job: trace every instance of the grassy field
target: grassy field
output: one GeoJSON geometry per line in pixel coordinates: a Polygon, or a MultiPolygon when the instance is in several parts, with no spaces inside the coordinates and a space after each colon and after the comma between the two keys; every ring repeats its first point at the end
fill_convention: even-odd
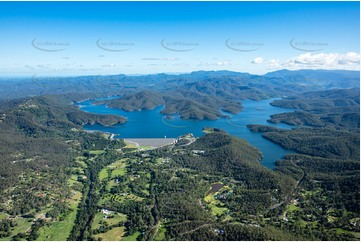
{"type": "Polygon", "coordinates": [[[315,189],[317,190],[307,191],[301,191],[301,194],[306,198],[313,197],[311,196],[316,196],[323,191],[319,188],[315,189]]]}
{"type": "Polygon", "coordinates": [[[97,239],[101,238],[105,241],[118,241],[122,239],[120,238],[124,235],[125,227],[117,227],[110,230],[105,233],[98,234],[94,236],[96,240],[97,239]]]}
{"type": "Polygon", "coordinates": [[[100,212],[97,212],[93,220],[91,227],[92,230],[94,230],[100,227],[100,224],[99,224],[102,219],[104,218],[104,214],[100,212]]]}
{"type": "Polygon", "coordinates": [[[99,201],[98,204],[100,206],[102,206],[102,204],[106,203],[106,202],[111,200],[112,196],[114,196],[114,201],[117,202],[121,203],[125,201],[125,200],[142,201],[144,198],[137,196],[133,194],[128,194],[124,196],[122,195],[112,195],[108,193],[108,194],[102,196],[99,201]]]}
{"type": "Polygon", "coordinates": [[[108,191],[110,191],[112,187],[116,185],[116,182],[114,180],[110,180],[107,184],[107,186],[106,187],[108,191]]]}
{"type": "Polygon", "coordinates": [[[78,176],[76,175],[71,175],[71,177],[67,180],[70,186],[73,186],[77,181],[78,176]]]}
{"type": "Polygon", "coordinates": [[[126,159],[122,159],[115,162],[107,167],[113,170],[111,174],[111,178],[113,178],[117,176],[121,176],[126,174],[127,170],[126,169],[126,159]]]}
{"type": "Polygon", "coordinates": [[[165,234],[167,230],[166,229],[163,224],[160,224],[160,228],[159,226],[158,231],[157,233],[153,239],[153,240],[157,241],[161,241],[165,239],[165,234]]]}
{"type": "Polygon", "coordinates": [[[138,148],[134,143],[126,142],[126,146],[122,147],[125,149],[130,148],[138,148]]]}
{"type": "Polygon", "coordinates": [[[112,214],[113,218],[104,218],[105,216],[103,213],[99,212],[95,215],[95,217],[92,223],[92,230],[96,229],[100,227],[100,221],[105,221],[110,225],[118,224],[120,222],[124,222],[128,219],[127,218],[125,214],[117,213],[112,214]]]}
{"type": "Polygon", "coordinates": [[[0,220],[5,218],[9,215],[8,214],[1,212],[0,213],[0,220]]]}
{"type": "MultiPolygon", "coordinates": [[[[142,190],[142,192],[148,196],[150,195],[148,194],[150,194],[148,190],[142,190]]],[[[147,185],[149,186],[148,183],[147,185]]]]}
{"type": "Polygon", "coordinates": [[[217,216],[221,216],[224,212],[228,210],[228,208],[215,206],[216,205],[211,205],[210,209],[211,208],[212,215],[217,216]]]}
{"type": "Polygon", "coordinates": [[[290,212],[292,212],[298,210],[299,210],[301,209],[296,206],[292,204],[291,204],[287,207],[287,211],[290,212]]]}
{"type": "Polygon", "coordinates": [[[205,202],[210,203],[215,200],[212,194],[208,194],[204,199],[205,202]]]}
{"type": "Polygon", "coordinates": [[[124,237],[120,240],[127,241],[136,241],[137,238],[140,234],[140,232],[137,232],[129,236],[124,237]]]}
{"type": "Polygon", "coordinates": [[[144,198],[137,196],[133,194],[128,194],[126,197],[126,199],[131,200],[138,201],[142,201],[144,198]]]}
{"type": "Polygon", "coordinates": [[[340,234],[347,233],[345,234],[350,234],[355,237],[358,238],[360,238],[360,233],[358,232],[352,232],[344,230],[340,228],[334,228],[336,229],[331,229],[333,230],[337,233],[340,234]]]}
{"type": "Polygon", "coordinates": [[[76,162],[79,166],[79,167],[83,168],[83,169],[87,167],[87,165],[84,160],[88,159],[87,158],[83,156],[79,156],[76,158],[76,162]]]}
{"type": "Polygon", "coordinates": [[[126,159],[122,159],[115,162],[101,170],[101,171],[99,174],[99,180],[101,181],[107,178],[108,178],[108,170],[110,169],[112,170],[110,179],[111,178],[115,178],[113,177],[125,175],[127,171],[126,168],[126,159]]]}
{"type": "Polygon", "coordinates": [[[37,240],[42,241],[65,241],[68,237],[73,227],[77,212],[77,206],[81,199],[81,193],[77,191],[69,201],[70,207],[74,210],[68,214],[63,221],[56,221],[51,223],[49,227],[46,226],[41,228],[39,231],[39,236],[37,240]]]}
{"type": "Polygon", "coordinates": [[[224,222],[228,222],[233,220],[233,217],[228,214],[227,214],[223,220],[221,221],[224,222]]]}
{"type": "Polygon", "coordinates": [[[207,203],[208,207],[211,211],[212,215],[216,216],[220,216],[221,215],[226,211],[228,210],[228,208],[222,207],[222,203],[214,198],[214,195],[211,193],[204,198],[204,201],[207,203]]]}
{"type": "Polygon", "coordinates": [[[106,151],[102,150],[90,150],[89,153],[92,154],[97,155],[102,154],[106,151]]]}
{"type": "Polygon", "coordinates": [[[117,176],[122,176],[126,174],[126,170],[125,165],[124,163],[123,167],[114,169],[111,174],[111,178],[113,178],[117,176]]]}
{"type": "Polygon", "coordinates": [[[30,228],[32,223],[32,219],[17,218],[15,221],[16,221],[18,225],[14,227],[14,229],[9,237],[1,238],[0,237],[0,241],[8,241],[12,240],[11,236],[12,237],[19,233],[24,233],[30,228]]]}
{"type": "Polygon", "coordinates": [[[124,214],[119,213],[112,215],[115,217],[111,218],[107,218],[105,221],[110,225],[113,225],[118,223],[121,222],[125,222],[127,220],[127,216],[124,214]]]}
{"type": "Polygon", "coordinates": [[[101,181],[107,178],[108,178],[108,170],[107,172],[108,168],[105,168],[101,170],[99,174],[99,181],[101,181]]]}

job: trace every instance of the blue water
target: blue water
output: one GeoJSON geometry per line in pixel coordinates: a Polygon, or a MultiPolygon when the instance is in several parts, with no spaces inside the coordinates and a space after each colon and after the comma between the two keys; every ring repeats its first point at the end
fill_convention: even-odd
{"type": "MultiPolygon", "coordinates": [[[[94,100],[89,100],[77,103],[81,110],[88,112],[99,114],[113,114],[123,116],[127,118],[127,123],[116,125],[110,127],[106,127],[99,125],[85,125],[84,130],[93,130],[118,134],[119,138],[174,138],[187,133],[192,133],[198,137],[203,135],[202,128],[209,127],[220,128],[235,136],[245,139],[251,144],[259,149],[263,153],[263,157],[261,163],[272,170],[275,166],[275,161],[282,158],[285,154],[294,153],[281,147],[262,137],[261,133],[253,133],[245,126],[249,124],[263,124],[285,129],[290,129],[294,127],[286,124],[273,124],[266,121],[270,116],[277,113],[290,112],[290,110],[269,105],[274,99],[255,101],[249,100],[241,101],[244,108],[240,113],[235,115],[227,113],[232,118],[228,119],[224,118],[212,121],[208,120],[183,120],[176,116],[171,120],[166,118],[166,115],[163,115],[159,112],[164,108],[161,106],[151,110],[147,110],[128,112],[121,110],[110,108],[104,105],[93,105],[94,100]]],[[[109,99],[116,97],[110,97],[109,99]]]]}

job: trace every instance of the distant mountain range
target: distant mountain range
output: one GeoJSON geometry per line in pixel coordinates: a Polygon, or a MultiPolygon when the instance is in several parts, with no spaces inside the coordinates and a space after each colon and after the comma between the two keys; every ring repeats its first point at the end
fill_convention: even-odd
{"type": "Polygon", "coordinates": [[[258,99],[267,98],[270,96],[279,96],[310,91],[337,88],[360,88],[360,73],[357,71],[333,70],[300,70],[296,71],[282,70],[268,73],[264,75],[254,75],[247,73],[225,71],[197,71],[186,74],[173,75],[165,73],[149,75],[131,76],[122,74],[118,75],[102,76],[56,77],[47,77],[37,74],[27,78],[0,78],[0,99],[31,96],[36,95],[74,93],[92,93],[100,96],[104,96],[135,93],[142,90],[149,90],[164,91],[178,87],[207,94],[226,96],[227,98],[248,99],[258,99]]]}
{"type": "Polygon", "coordinates": [[[270,77],[277,77],[282,78],[288,81],[292,81],[299,84],[310,85],[316,86],[319,85],[322,87],[327,89],[332,88],[348,88],[359,87],[360,81],[360,71],[332,70],[298,70],[294,71],[286,70],[281,70],[279,71],[271,72],[266,74],[265,76],[270,77]]]}
{"type": "Polygon", "coordinates": [[[5,79],[0,79],[0,99],[7,99],[49,94],[64,94],[77,93],[68,101],[76,101],[89,98],[116,95],[120,94],[121,98],[101,102],[112,107],[130,111],[154,108],[161,105],[165,106],[161,113],[172,115],[177,114],[186,119],[206,119],[213,120],[225,116],[222,112],[237,113],[243,108],[239,100],[249,99],[257,100],[296,95],[306,92],[332,89],[337,88],[359,88],[360,84],[359,71],[303,70],[296,71],[282,70],[268,73],[264,75],[256,75],[223,70],[225,71],[197,71],[186,74],[175,75],[160,73],[162,74],[135,76],[120,75],[104,76],[86,76],[76,77],[46,78],[35,75],[31,78],[5,79]]]}

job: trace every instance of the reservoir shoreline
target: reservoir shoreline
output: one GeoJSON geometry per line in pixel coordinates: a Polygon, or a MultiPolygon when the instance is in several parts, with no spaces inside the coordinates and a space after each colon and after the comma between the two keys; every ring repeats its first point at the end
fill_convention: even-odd
{"type": "Polygon", "coordinates": [[[204,127],[218,128],[223,130],[234,136],[244,139],[253,146],[259,149],[263,155],[260,163],[270,169],[275,169],[275,162],[284,156],[296,152],[285,149],[269,140],[265,139],[260,133],[253,133],[247,127],[248,124],[255,124],[272,126],[277,128],[286,129],[290,129],[295,126],[284,124],[275,124],[267,121],[271,115],[278,113],[291,112],[294,110],[271,106],[269,103],[276,99],[256,101],[248,100],[242,101],[243,108],[241,112],[237,114],[233,114],[228,118],[222,118],[215,120],[185,120],[176,115],[171,119],[164,120],[167,115],[160,114],[163,107],[162,105],[151,110],[147,110],[128,112],[118,109],[110,108],[104,105],[94,105],[93,103],[100,99],[95,99],[74,103],[83,111],[99,114],[106,114],[119,115],[128,119],[126,123],[107,127],[96,124],[83,126],[84,130],[104,132],[119,134],[113,138],[130,139],[128,140],[154,138],[162,140],[164,137],[171,138],[177,138],[187,133],[191,133],[196,137],[202,136],[204,127]]]}

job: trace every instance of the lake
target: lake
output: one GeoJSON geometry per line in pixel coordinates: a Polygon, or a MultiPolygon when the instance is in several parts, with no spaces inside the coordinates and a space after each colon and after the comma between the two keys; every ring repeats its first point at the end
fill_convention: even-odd
{"type": "Polygon", "coordinates": [[[240,113],[234,115],[227,113],[231,118],[227,119],[223,118],[213,121],[209,120],[185,120],[173,115],[171,119],[165,118],[168,116],[159,113],[164,107],[160,106],[152,110],[147,110],[128,112],[122,110],[110,108],[105,105],[97,105],[91,104],[95,101],[114,98],[114,97],[90,100],[75,103],[83,111],[99,114],[113,114],[123,116],[127,118],[127,123],[116,125],[110,127],[106,127],[99,125],[85,125],[83,129],[88,130],[107,132],[118,134],[118,138],[175,138],[187,133],[192,133],[197,137],[203,135],[202,129],[205,127],[211,127],[223,129],[232,135],[245,139],[252,145],[256,147],[263,153],[262,164],[270,169],[274,169],[276,160],[281,159],[284,155],[295,152],[284,149],[280,146],[262,137],[262,134],[251,132],[246,126],[249,124],[259,124],[272,126],[285,129],[290,129],[295,126],[284,124],[273,124],[266,121],[273,114],[293,111],[293,110],[276,107],[269,105],[275,99],[263,100],[259,101],[245,100],[241,101],[244,108],[240,113]]]}

